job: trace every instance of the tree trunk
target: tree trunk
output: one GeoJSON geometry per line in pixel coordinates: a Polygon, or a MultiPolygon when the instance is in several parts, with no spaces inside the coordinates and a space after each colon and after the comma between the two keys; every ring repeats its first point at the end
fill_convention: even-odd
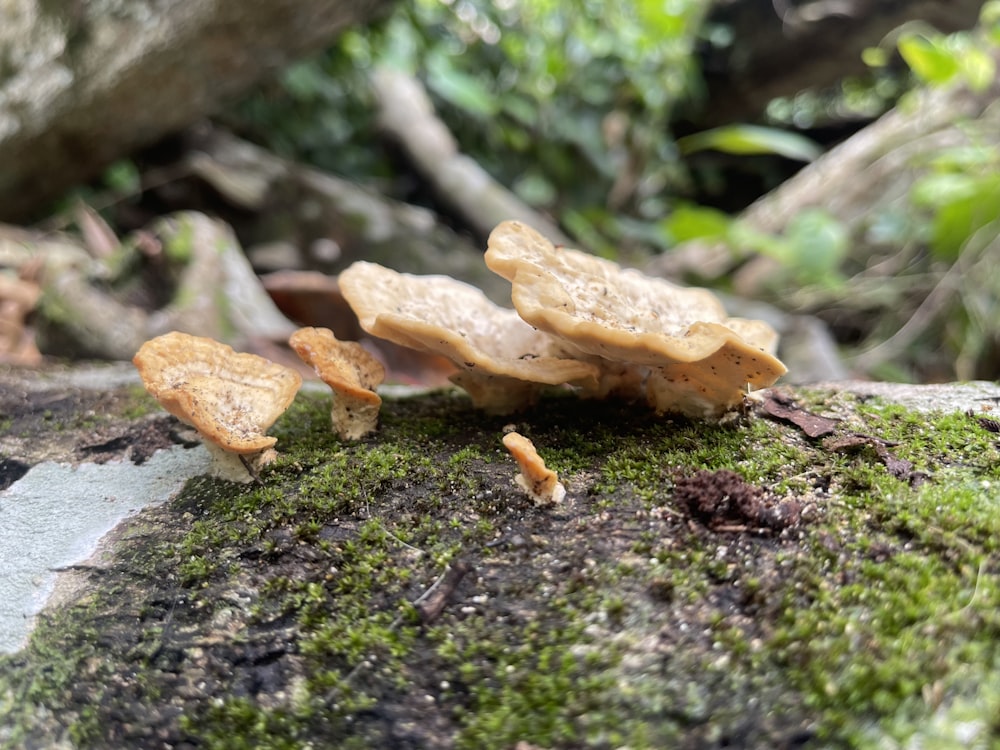
{"type": "Polygon", "coordinates": [[[368,21],[391,4],[388,0],[279,0],[251,4],[236,0],[141,0],[121,6],[98,2],[11,0],[3,4],[0,47],[4,51],[0,92],[0,220],[24,220],[43,212],[48,204],[72,186],[94,178],[109,163],[180,128],[215,110],[224,100],[246,91],[254,82],[290,60],[316,50],[350,26],[368,21]]]}

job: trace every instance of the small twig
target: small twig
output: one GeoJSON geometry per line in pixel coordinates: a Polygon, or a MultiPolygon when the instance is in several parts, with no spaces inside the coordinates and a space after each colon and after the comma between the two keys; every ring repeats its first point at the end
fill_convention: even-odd
{"type": "Polygon", "coordinates": [[[108,568],[104,567],[82,564],[73,564],[69,565],[48,568],[48,572],[54,572],[58,573],[67,572],[89,572],[102,574],[108,572],[108,568]]]}
{"type": "Polygon", "coordinates": [[[448,601],[466,574],[472,570],[472,565],[462,559],[449,566],[427,591],[413,603],[420,617],[422,624],[426,625],[431,623],[440,615],[448,601]]]}
{"type": "Polygon", "coordinates": [[[156,647],[152,651],[147,658],[147,663],[152,663],[165,651],[168,639],[172,634],[174,622],[174,614],[179,599],[179,595],[176,591],[163,624],[156,647]]]}
{"type": "Polygon", "coordinates": [[[422,556],[425,552],[417,547],[406,542],[386,529],[387,536],[402,546],[417,553],[417,556],[422,556]]]}
{"type": "Polygon", "coordinates": [[[246,469],[249,474],[257,485],[261,487],[265,486],[258,473],[244,455],[238,454],[239,459],[246,469]]]}
{"type": "MultiPolygon", "coordinates": [[[[463,560],[458,560],[448,566],[445,570],[412,604],[420,618],[421,624],[427,625],[439,616],[443,610],[449,598],[466,574],[474,568],[471,564],[463,560]]],[[[348,687],[362,670],[370,666],[372,662],[368,659],[364,659],[356,665],[344,679],[344,685],[348,687]]],[[[401,614],[396,617],[389,626],[389,632],[393,632],[401,626],[405,617],[401,614]]]]}

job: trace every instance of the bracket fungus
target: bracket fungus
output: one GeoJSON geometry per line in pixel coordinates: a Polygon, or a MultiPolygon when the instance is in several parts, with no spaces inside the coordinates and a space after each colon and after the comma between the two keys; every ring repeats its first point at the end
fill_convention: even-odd
{"type": "Polygon", "coordinates": [[[490,235],[485,257],[488,267],[511,282],[513,306],[527,323],[564,341],[563,356],[602,357],[602,370],[618,384],[640,388],[644,381],[646,397],[658,413],[672,411],[698,417],[720,416],[741,403],[746,390],[771,386],[787,369],[774,355],[778,335],[763,321],[729,318],[719,300],[709,290],[682,287],[580,251],[556,247],[538,232],[517,221],[502,222],[490,235]]]}
{"type": "Polygon", "coordinates": [[[295,331],[289,339],[289,344],[302,360],[313,367],[317,374],[333,391],[331,418],[334,431],[344,440],[356,440],[374,431],[377,425],[381,399],[374,389],[385,379],[385,369],[377,359],[356,342],[338,340],[330,329],[306,327],[295,331]]]}
{"type": "Polygon", "coordinates": [[[516,432],[509,432],[501,439],[504,445],[518,463],[520,471],[515,477],[516,484],[524,490],[537,505],[544,506],[558,504],[565,498],[566,489],[559,481],[556,472],[547,468],[531,440],[516,432]]]}
{"type": "Polygon", "coordinates": [[[559,343],[549,335],[526,324],[515,311],[496,306],[478,288],[447,276],[435,275],[419,276],[397,272],[374,263],[357,261],[338,275],[341,292],[356,314],[363,329],[370,334],[404,346],[441,355],[451,360],[460,370],[450,379],[468,392],[476,406],[492,413],[509,413],[533,403],[543,385],[576,384],[596,384],[599,370],[595,365],[559,355],[559,343]]]}
{"type": "Polygon", "coordinates": [[[271,457],[276,438],[264,434],[292,402],[301,384],[301,376],[295,371],[253,354],[236,352],[229,346],[208,338],[173,331],[145,342],[133,359],[146,388],[166,410],[198,431],[213,457],[212,475],[235,482],[247,482],[256,477],[253,472],[271,457]]]}

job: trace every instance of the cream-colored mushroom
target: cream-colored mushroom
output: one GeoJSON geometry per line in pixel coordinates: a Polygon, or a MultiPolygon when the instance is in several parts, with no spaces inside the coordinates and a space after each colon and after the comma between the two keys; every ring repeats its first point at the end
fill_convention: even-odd
{"type": "Polygon", "coordinates": [[[218,477],[238,482],[249,482],[254,472],[272,456],[276,438],[264,434],[292,402],[301,384],[301,376],[295,371],[253,354],[236,352],[229,346],[207,338],[172,332],[144,342],[133,360],[146,388],[166,410],[198,431],[214,459],[211,473],[218,477]]]}
{"type": "Polygon", "coordinates": [[[708,290],[683,287],[622,268],[618,264],[573,249],[557,248],[540,234],[520,222],[503,222],[491,233],[485,258],[488,267],[512,282],[512,300],[519,314],[528,323],[564,341],[563,352],[596,356],[616,364],[606,368],[620,385],[645,381],[646,396],[658,412],[673,411],[700,417],[719,416],[740,403],[746,390],[769,386],[787,370],[773,354],[778,337],[766,322],[729,318],[718,299],[708,290]],[[637,368],[637,376],[627,368],[637,368]]]}
{"type": "Polygon", "coordinates": [[[549,335],[534,329],[519,318],[516,311],[495,306],[479,289],[450,277],[437,275],[421,276],[399,273],[376,264],[362,261],[353,264],[339,275],[339,283],[342,293],[356,314],[363,329],[373,335],[404,346],[441,355],[453,361],[459,370],[451,379],[468,392],[476,406],[493,413],[509,413],[532,403],[543,385],[595,383],[599,370],[595,365],[557,355],[557,342],[549,335]]]}
{"type": "Polygon", "coordinates": [[[537,505],[546,506],[559,503],[564,499],[566,491],[564,486],[559,482],[557,474],[546,466],[531,440],[516,432],[508,432],[502,439],[503,444],[517,461],[520,471],[514,478],[517,485],[523,489],[537,505]]]}
{"type": "Polygon", "coordinates": [[[317,374],[333,391],[331,418],[333,429],[342,439],[356,440],[376,430],[381,400],[375,389],[385,379],[385,370],[381,363],[358,343],[351,341],[339,341],[328,328],[305,327],[294,332],[289,340],[289,344],[302,360],[313,367],[317,374]]]}

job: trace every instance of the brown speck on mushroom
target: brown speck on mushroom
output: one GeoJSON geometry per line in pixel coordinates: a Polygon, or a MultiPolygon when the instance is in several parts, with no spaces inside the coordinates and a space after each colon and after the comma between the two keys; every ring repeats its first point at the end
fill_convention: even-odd
{"type": "Polygon", "coordinates": [[[451,380],[467,391],[476,406],[493,413],[508,413],[531,405],[544,385],[577,384],[596,384],[597,366],[562,355],[558,341],[546,333],[536,330],[519,318],[516,311],[495,306],[479,289],[447,276],[434,275],[422,276],[400,273],[373,263],[358,261],[339,275],[340,288],[366,332],[404,346],[445,356],[460,370],[451,380]]]}
{"type": "Polygon", "coordinates": [[[356,440],[376,430],[381,400],[375,389],[385,379],[385,369],[377,359],[356,342],[338,340],[330,329],[307,327],[295,331],[289,339],[289,344],[302,360],[313,367],[317,374],[333,391],[331,420],[334,431],[344,440],[356,440]]]}
{"type": "MultiPolygon", "coordinates": [[[[502,222],[490,235],[485,260],[490,269],[511,281],[513,306],[527,323],[564,341],[564,351],[603,360],[604,373],[611,373],[612,388],[640,387],[645,377],[646,397],[657,412],[674,411],[697,417],[718,417],[741,403],[747,387],[758,388],[769,386],[787,370],[773,355],[778,336],[765,322],[728,317],[719,300],[708,290],[682,287],[576,250],[557,248],[542,235],[518,221],[502,222]],[[752,359],[760,372],[747,373],[740,363],[745,356],[752,359]]],[[[604,383],[597,390],[599,396],[609,389],[604,383]]]]}
{"type": "Polygon", "coordinates": [[[253,478],[252,473],[272,456],[276,438],[264,434],[292,402],[301,384],[301,376],[295,371],[253,354],[236,352],[230,347],[214,340],[173,331],[145,342],[133,359],[145,387],[167,411],[198,430],[214,460],[211,471],[215,476],[237,482],[250,482],[253,478]]]}
{"type": "Polygon", "coordinates": [[[531,441],[519,433],[512,431],[504,435],[501,441],[518,463],[520,471],[515,477],[515,482],[529,495],[536,505],[546,506],[560,503],[565,496],[565,488],[559,481],[556,472],[548,469],[531,441]]]}

